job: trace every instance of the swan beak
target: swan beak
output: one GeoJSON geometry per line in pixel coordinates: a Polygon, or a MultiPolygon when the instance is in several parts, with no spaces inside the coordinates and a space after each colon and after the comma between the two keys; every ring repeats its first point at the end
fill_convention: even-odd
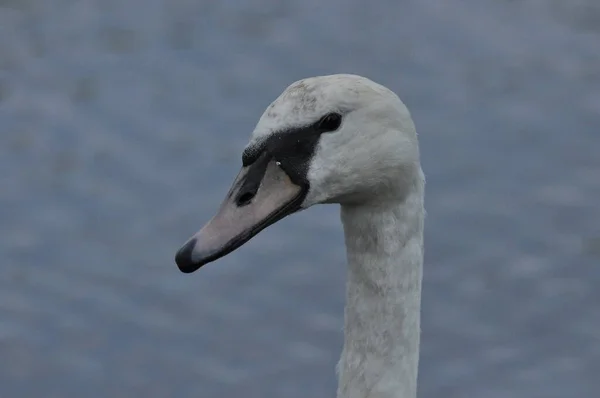
{"type": "Polygon", "coordinates": [[[178,267],[183,273],[192,273],[204,265],[228,254],[241,246],[265,228],[299,209],[307,191],[305,187],[293,183],[275,160],[264,155],[251,165],[243,168],[236,178],[230,190],[215,216],[180,248],[176,255],[175,260],[178,267]]]}

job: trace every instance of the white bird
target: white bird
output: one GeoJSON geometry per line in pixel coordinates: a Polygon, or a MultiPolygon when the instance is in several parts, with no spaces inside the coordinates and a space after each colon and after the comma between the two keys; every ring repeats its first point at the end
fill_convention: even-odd
{"type": "Polygon", "coordinates": [[[420,164],[417,134],[408,109],[392,91],[366,78],[355,75],[340,74],[308,78],[293,83],[267,108],[257,124],[242,157],[243,166],[216,215],[177,252],[176,263],[182,272],[188,273],[235,250],[263,229],[290,214],[319,203],[337,203],[341,205],[341,219],[344,230],[348,267],[344,329],[344,346],[338,366],[338,398],[416,398],[420,334],[420,310],[423,252],[424,208],[424,177],[420,164]]]}

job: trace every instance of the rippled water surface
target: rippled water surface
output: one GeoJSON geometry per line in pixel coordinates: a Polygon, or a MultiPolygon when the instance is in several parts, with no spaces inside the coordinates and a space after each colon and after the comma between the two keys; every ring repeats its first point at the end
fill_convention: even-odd
{"type": "Polygon", "coordinates": [[[427,177],[427,217],[420,397],[553,398],[597,396],[600,386],[600,289],[600,5],[595,1],[378,1],[293,1],[257,0],[213,2],[197,0],[0,0],[0,295],[0,397],[335,397],[335,367],[341,349],[345,258],[337,207],[317,207],[274,225],[238,251],[192,275],[180,274],[173,261],[175,249],[212,215],[240,165],[240,154],[262,110],[291,82],[306,76],[342,72],[363,74],[395,90],[411,109],[420,135],[423,164],[427,177]]]}

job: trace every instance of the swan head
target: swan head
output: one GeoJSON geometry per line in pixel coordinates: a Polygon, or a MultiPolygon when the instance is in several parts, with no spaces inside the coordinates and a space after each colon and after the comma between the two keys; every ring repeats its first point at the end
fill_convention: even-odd
{"type": "Polygon", "coordinates": [[[188,273],[235,250],[268,226],[293,213],[319,203],[336,203],[352,206],[388,200],[399,200],[409,190],[420,170],[418,143],[414,125],[406,107],[392,91],[366,78],[354,75],[331,75],[304,79],[291,84],[265,111],[259,120],[242,155],[242,168],[215,216],[182,246],[175,259],[180,271],[188,273]]]}

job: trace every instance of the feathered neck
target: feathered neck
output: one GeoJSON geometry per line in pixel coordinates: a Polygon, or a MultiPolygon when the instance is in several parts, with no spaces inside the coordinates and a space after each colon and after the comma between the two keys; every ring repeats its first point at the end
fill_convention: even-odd
{"type": "Polygon", "coordinates": [[[337,398],[416,398],[420,333],[420,315],[423,245],[424,209],[423,205],[424,183],[422,171],[418,168],[417,174],[407,193],[401,200],[355,206],[342,206],[341,212],[348,258],[348,273],[345,315],[345,338],[343,352],[338,366],[339,382],[337,398]]]}

